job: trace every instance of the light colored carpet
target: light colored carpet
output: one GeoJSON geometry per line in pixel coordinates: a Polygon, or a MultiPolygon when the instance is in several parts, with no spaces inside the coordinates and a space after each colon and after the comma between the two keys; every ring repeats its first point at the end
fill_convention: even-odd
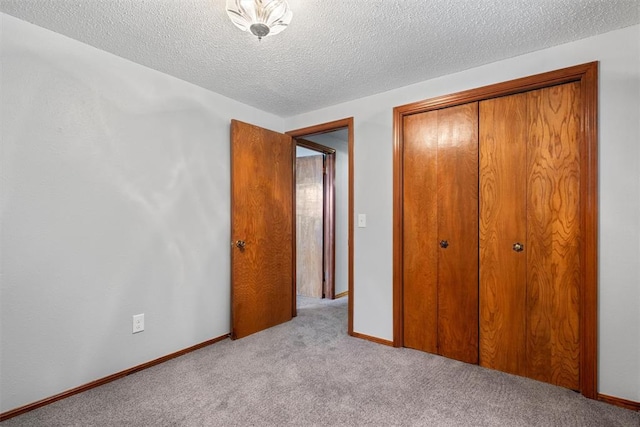
{"type": "Polygon", "coordinates": [[[227,340],[4,422],[1,426],[306,426],[311,425],[434,426],[640,426],[640,414],[588,399],[569,390],[408,349],[397,349],[346,336],[346,298],[330,301],[301,298],[299,305],[299,316],[290,322],[237,341],[227,340]]]}

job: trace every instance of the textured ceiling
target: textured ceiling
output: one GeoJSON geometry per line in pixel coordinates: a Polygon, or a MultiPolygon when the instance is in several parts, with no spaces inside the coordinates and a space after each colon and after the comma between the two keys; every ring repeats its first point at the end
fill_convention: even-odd
{"type": "Polygon", "coordinates": [[[237,29],[225,15],[225,0],[0,0],[1,11],[277,115],[286,117],[481,65],[635,24],[640,21],[640,0],[288,0],[294,14],[291,26],[282,33],[259,42],[256,38],[237,29]]]}

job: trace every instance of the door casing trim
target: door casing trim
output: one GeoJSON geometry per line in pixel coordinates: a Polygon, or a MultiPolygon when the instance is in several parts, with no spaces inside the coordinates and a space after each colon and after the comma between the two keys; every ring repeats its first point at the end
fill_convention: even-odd
{"type": "MultiPolygon", "coordinates": [[[[303,128],[288,131],[284,133],[290,136],[294,139],[312,135],[327,133],[341,129],[348,128],[348,216],[348,293],[349,297],[348,302],[348,334],[353,336],[353,321],[354,291],[353,287],[354,277],[353,261],[354,259],[354,245],[353,241],[354,233],[354,157],[354,117],[350,117],[334,121],[303,128]]],[[[293,292],[296,292],[294,287],[293,292]]]]}

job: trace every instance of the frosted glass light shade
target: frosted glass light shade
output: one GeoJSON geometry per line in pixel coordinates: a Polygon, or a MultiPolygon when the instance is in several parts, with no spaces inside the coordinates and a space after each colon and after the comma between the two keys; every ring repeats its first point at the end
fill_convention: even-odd
{"type": "Polygon", "coordinates": [[[269,35],[277,34],[284,30],[289,24],[292,18],[292,13],[286,0],[227,0],[226,5],[227,13],[233,23],[239,28],[244,31],[249,31],[260,39],[269,35]]]}

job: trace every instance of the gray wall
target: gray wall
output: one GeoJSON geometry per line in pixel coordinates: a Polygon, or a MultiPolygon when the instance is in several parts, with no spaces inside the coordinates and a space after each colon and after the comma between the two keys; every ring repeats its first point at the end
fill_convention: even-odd
{"type": "Polygon", "coordinates": [[[229,122],[234,118],[282,131],[282,119],[3,14],[2,19],[2,72],[1,247],[0,322],[1,326],[0,383],[0,411],[4,412],[230,332],[229,122]],[[145,313],[145,331],[132,336],[132,314],[145,313]]]}

